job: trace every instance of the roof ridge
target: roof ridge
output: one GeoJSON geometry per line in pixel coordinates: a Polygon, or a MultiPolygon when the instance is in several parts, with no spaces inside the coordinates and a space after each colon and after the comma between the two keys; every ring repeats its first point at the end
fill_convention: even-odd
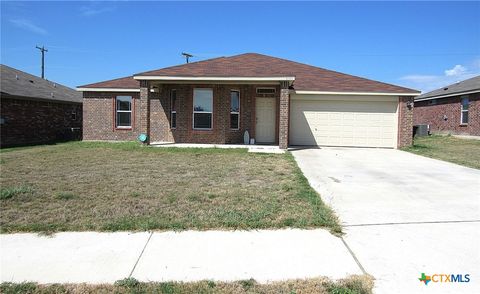
{"type": "Polygon", "coordinates": [[[220,57],[216,57],[208,59],[191,62],[183,64],[180,64],[162,68],[151,70],[143,72],[136,73],[131,76],[141,75],[156,71],[160,70],[177,68],[178,67],[182,67],[187,66],[193,64],[197,64],[201,63],[218,59],[227,58],[229,57],[221,56],[220,57]]]}

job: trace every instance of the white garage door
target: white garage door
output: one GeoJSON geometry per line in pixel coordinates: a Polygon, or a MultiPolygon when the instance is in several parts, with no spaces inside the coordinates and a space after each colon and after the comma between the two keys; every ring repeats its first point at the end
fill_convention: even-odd
{"type": "Polygon", "coordinates": [[[397,128],[397,108],[398,104],[397,100],[390,99],[389,101],[368,101],[369,99],[360,100],[356,99],[344,100],[314,100],[292,99],[291,103],[290,124],[290,145],[297,145],[351,146],[360,147],[388,147],[393,148],[396,146],[397,128]]]}

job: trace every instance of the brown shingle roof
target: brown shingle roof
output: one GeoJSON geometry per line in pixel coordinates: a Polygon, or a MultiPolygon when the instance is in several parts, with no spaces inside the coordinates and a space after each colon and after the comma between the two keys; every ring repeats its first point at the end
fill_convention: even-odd
{"type": "MultiPolygon", "coordinates": [[[[150,71],[139,73],[134,76],[170,76],[193,77],[276,77],[295,76],[293,87],[297,90],[341,92],[348,92],[407,93],[418,92],[418,91],[407,88],[371,80],[300,63],[279,58],[253,53],[247,53],[230,57],[222,57],[196,62],[150,71]]],[[[105,87],[110,81],[88,85],[83,87],[105,87]]]]}
{"type": "Polygon", "coordinates": [[[96,83],[84,85],[82,86],[78,86],[78,88],[117,88],[128,89],[139,88],[139,81],[134,79],[133,80],[133,76],[127,76],[129,77],[125,77],[96,83]]]}
{"type": "Polygon", "coordinates": [[[83,99],[82,94],[71,88],[62,85],[52,81],[47,80],[5,65],[1,64],[0,83],[1,96],[6,97],[10,96],[15,97],[22,97],[30,99],[49,100],[54,101],[69,102],[82,103],[83,99]]]}

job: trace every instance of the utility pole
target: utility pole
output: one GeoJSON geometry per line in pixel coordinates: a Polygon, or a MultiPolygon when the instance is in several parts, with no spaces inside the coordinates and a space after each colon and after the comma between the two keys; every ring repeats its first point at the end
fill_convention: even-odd
{"type": "Polygon", "coordinates": [[[194,56],[188,53],[183,52],[181,53],[186,59],[186,63],[189,63],[189,58],[194,56]]]}
{"type": "Polygon", "coordinates": [[[35,47],[41,51],[42,59],[41,74],[41,78],[44,79],[44,73],[45,57],[45,52],[48,52],[48,50],[44,48],[44,46],[41,47],[37,46],[35,47]]]}

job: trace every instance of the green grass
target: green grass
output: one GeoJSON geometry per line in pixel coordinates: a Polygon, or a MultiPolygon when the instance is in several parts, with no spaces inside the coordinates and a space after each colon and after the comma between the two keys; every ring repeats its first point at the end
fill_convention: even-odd
{"type": "Polygon", "coordinates": [[[31,187],[24,185],[21,186],[5,187],[2,186],[0,189],[0,200],[4,200],[12,198],[12,197],[24,194],[28,194],[33,192],[33,190],[31,187]]]}
{"type": "Polygon", "coordinates": [[[0,232],[117,231],[168,230],[247,229],[283,228],[287,227],[304,228],[326,227],[337,233],[341,232],[341,228],[332,210],[323,203],[318,195],[309,185],[290,153],[282,154],[263,154],[247,153],[246,149],[163,148],[145,147],[135,143],[72,142],[51,145],[17,148],[0,153],[2,171],[0,179],[2,194],[0,209],[0,232]],[[33,187],[27,191],[18,187],[33,187]]]}
{"type": "Polygon", "coordinates": [[[431,135],[433,136],[421,137],[415,137],[413,146],[405,148],[403,150],[424,156],[442,160],[478,169],[480,169],[480,140],[464,139],[451,136],[447,136],[431,135]]]}
{"type": "Polygon", "coordinates": [[[39,285],[34,283],[22,283],[18,284],[10,283],[6,283],[0,284],[0,292],[5,294],[16,293],[44,294],[69,293],[157,293],[173,294],[186,293],[216,293],[220,294],[253,293],[262,293],[266,294],[281,293],[292,294],[290,293],[351,294],[367,294],[372,293],[373,279],[368,276],[352,276],[348,278],[334,282],[325,278],[320,278],[301,280],[293,280],[263,284],[258,283],[254,280],[247,280],[232,282],[223,282],[205,281],[185,283],[175,282],[154,283],[156,282],[144,283],[131,278],[118,281],[113,285],[64,284],[39,285]]]}

